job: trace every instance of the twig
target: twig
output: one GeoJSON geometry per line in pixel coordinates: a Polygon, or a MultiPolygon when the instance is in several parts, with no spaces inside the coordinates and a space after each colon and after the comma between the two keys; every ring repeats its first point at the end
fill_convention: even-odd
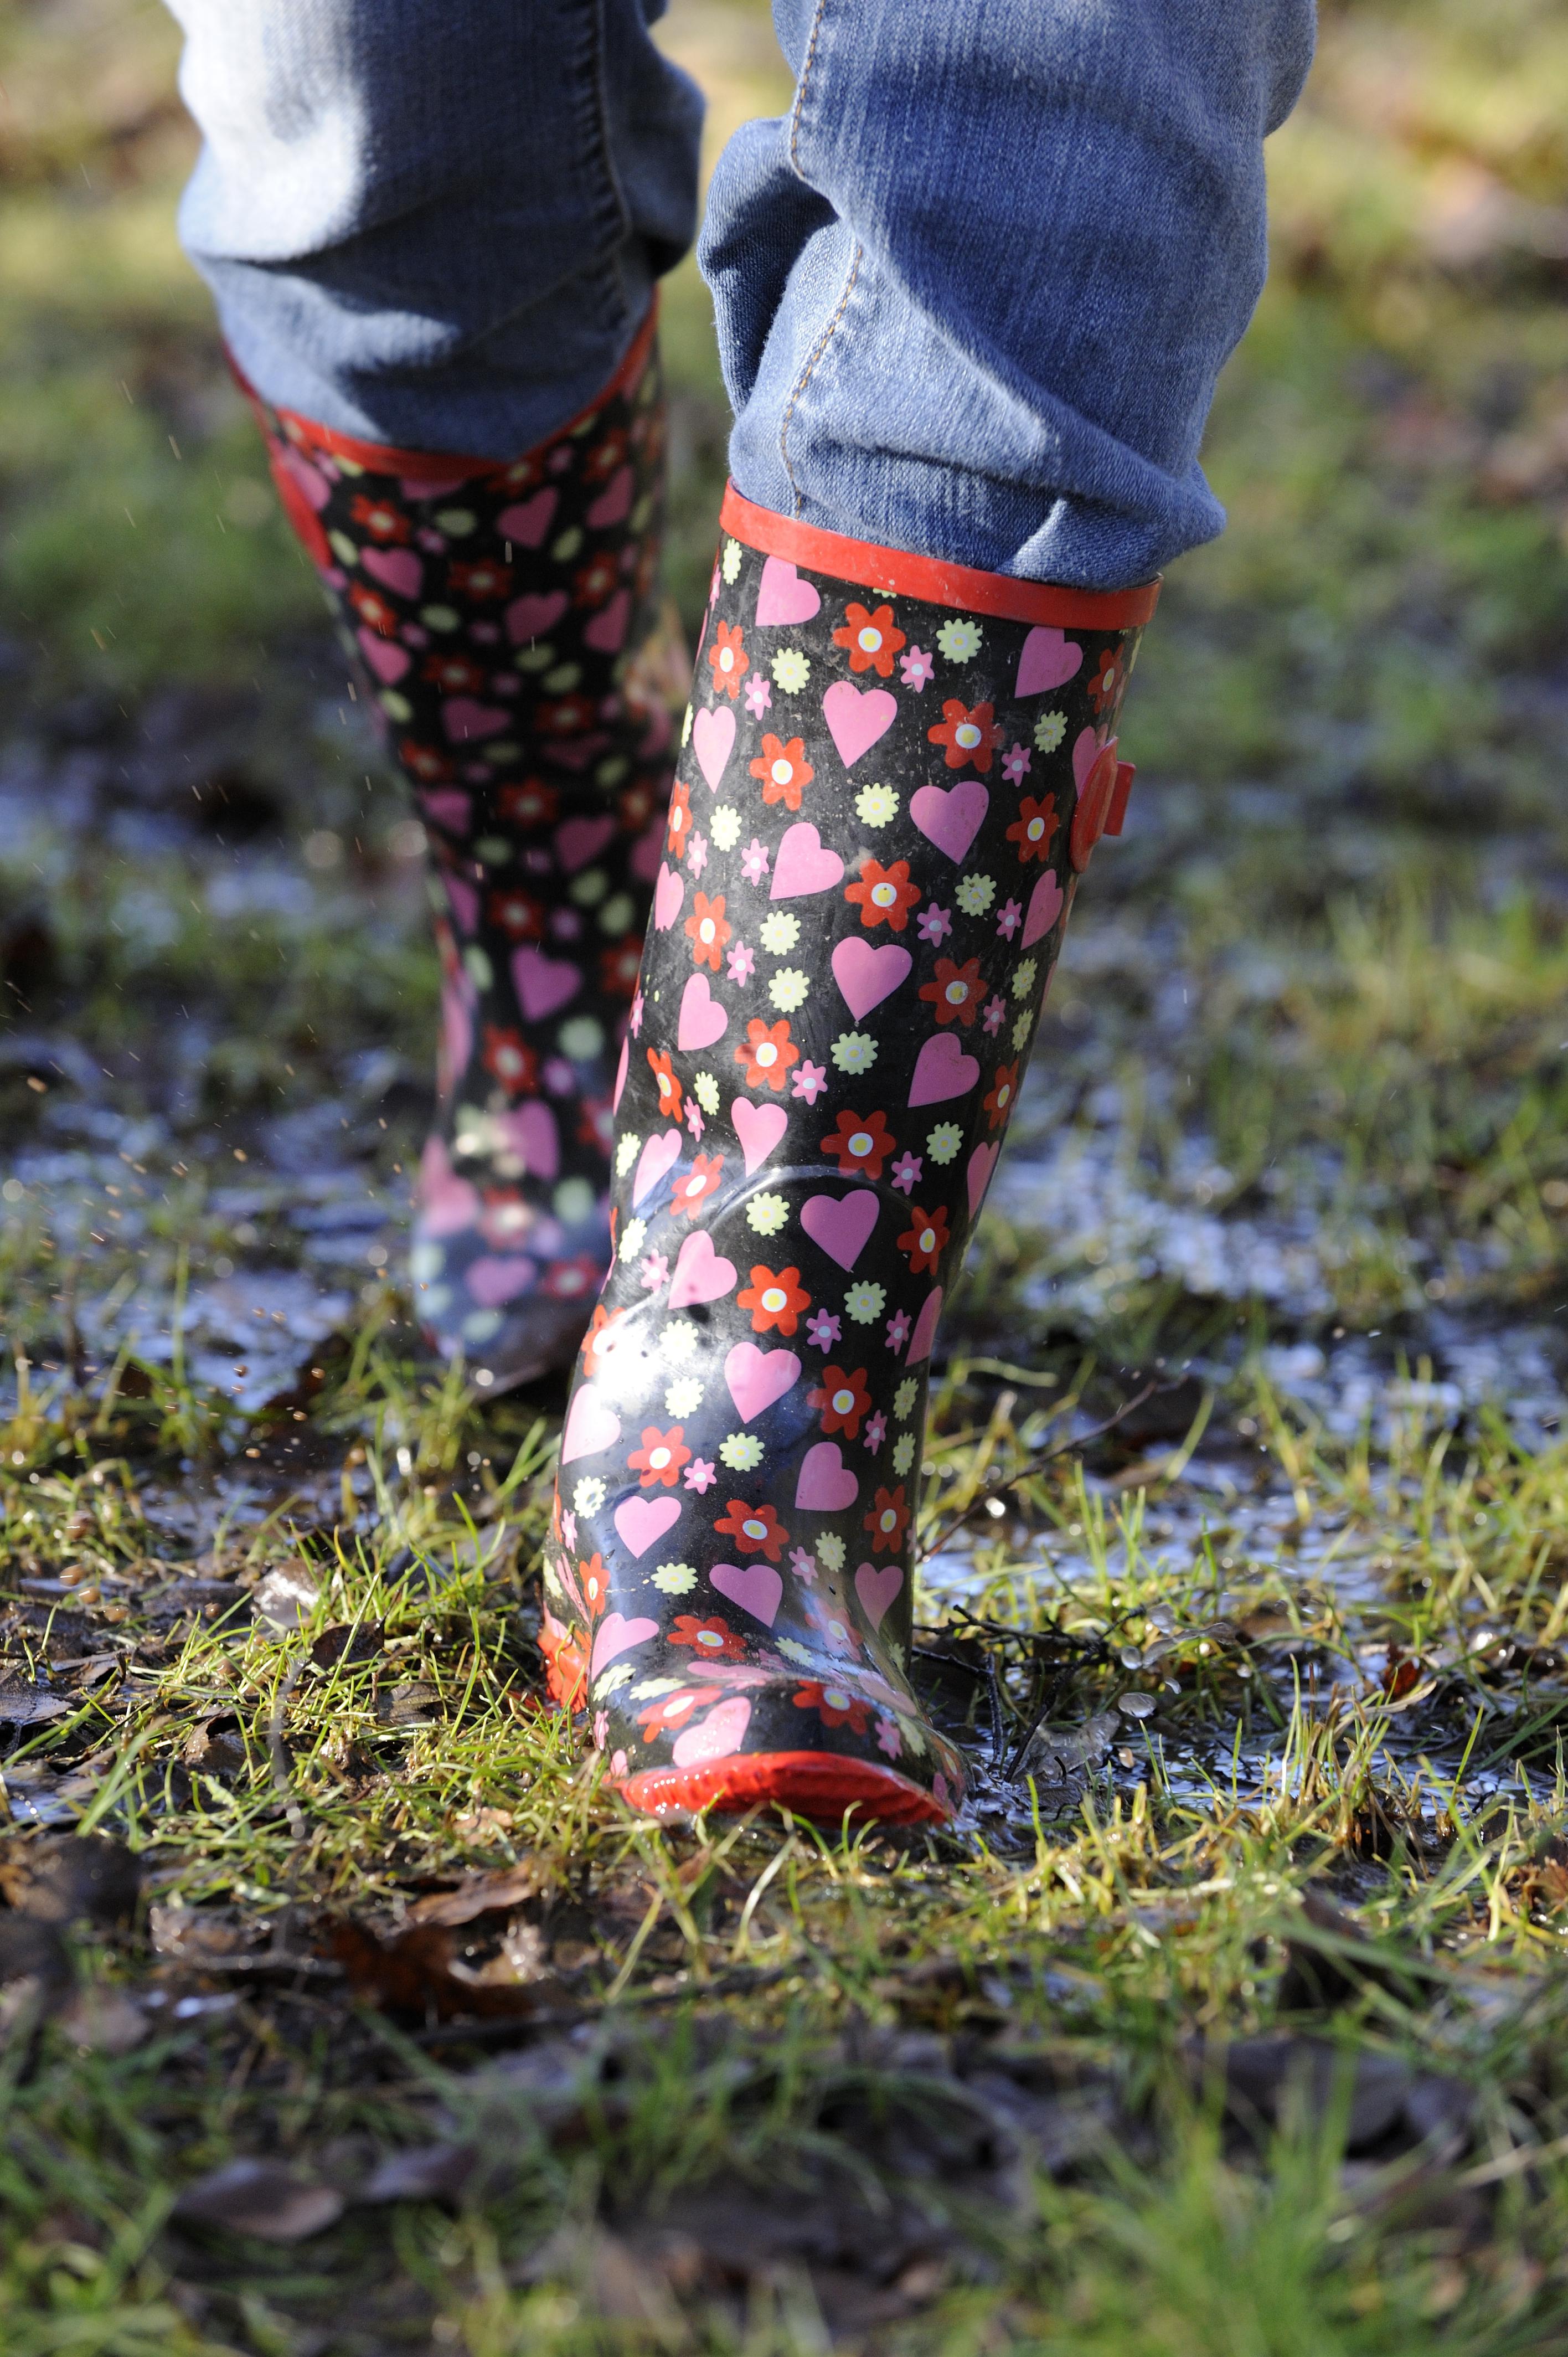
{"type": "Polygon", "coordinates": [[[944,1527],[933,1534],[921,1550],[918,1560],[925,1562],[946,1543],[1002,1490],[1012,1488],[1060,1457],[1080,1450],[1113,1430],[1153,1395],[1178,1386],[1150,1383],[1121,1405],[1113,1415],[1092,1429],[1036,1454],[1006,1477],[994,1473],[988,1476],[980,1493],[944,1527]]]}

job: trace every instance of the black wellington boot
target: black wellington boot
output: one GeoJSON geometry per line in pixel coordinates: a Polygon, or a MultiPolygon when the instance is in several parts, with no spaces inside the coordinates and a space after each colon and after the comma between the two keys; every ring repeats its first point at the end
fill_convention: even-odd
{"type": "Polygon", "coordinates": [[[671,673],[681,658],[656,589],[662,497],[663,408],[651,318],[592,408],[509,464],[361,445],[256,402],[275,479],[290,518],[321,572],[346,652],[361,674],[387,745],[413,783],[428,839],[444,979],[438,1125],[424,1148],[412,1265],[416,1311],[444,1354],[463,1354],[481,1386],[503,1388],[570,1361],[607,1264],[610,1092],[635,986],[671,776],[671,673]]]}
{"type": "Polygon", "coordinates": [[[1004,1139],[1079,877],[1103,831],[1119,832],[1132,770],[1116,755],[1116,714],[1155,587],[1108,596],[1053,588],[865,545],[754,509],[731,490],[615,1108],[615,1261],[585,1340],[564,1429],[547,1583],[553,1691],[587,1710],[614,1783],[635,1807],[656,1812],[772,1803],[834,1821],[848,1808],[895,1822],[947,1818],[964,1789],[961,1760],[925,1720],[909,1685],[914,1519],[928,1378],[940,1318],[1004,1139]]]}

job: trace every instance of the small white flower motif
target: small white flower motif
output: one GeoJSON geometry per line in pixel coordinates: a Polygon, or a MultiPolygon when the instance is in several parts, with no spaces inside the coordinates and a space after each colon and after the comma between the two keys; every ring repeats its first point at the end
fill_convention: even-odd
{"type": "Polygon", "coordinates": [[[694,1377],[681,1377],[668,1385],[664,1394],[665,1411],[672,1417],[682,1419],[695,1414],[704,1395],[704,1386],[702,1381],[694,1377]]]}
{"type": "Polygon", "coordinates": [[[717,1114],[720,1103],[720,1090],[714,1076],[703,1070],[695,1075],[693,1085],[699,1103],[705,1114],[712,1117],[717,1114]]]}
{"type": "Polygon", "coordinates": [[[784,968],[773,976],[768,986],[768,994],[771,1003],[783,1013],[792,1013],[802,1005],[811,992],[810,976],[800,969],[784,968]]]}
{"type": "Polygon", "coordinates": [[[624,1176],[636,1161],[641,1144],[639,1135],[626,1132],[618,1141],[616,1157],[616,1168],[618,1176],[624,1176]]]}
{"type": "Polygon", "coordinates": [[[844,1305],[846,1315],[855,1322],[868,1324],[874,1322],[881,1313],[886,1298],[886,1290],[881,1285],[863,1282],[852,1286],[846,1294],[844,1305]]]}
{"type": "Polygon", "coordinates": [[[1022,903],[1010,898],[1004,904],[997,919],[996,931],[999,936],[1010,942],[1022,919],[1023,913],[1022,903]]]}
{"type": "Polygon", "coordinates": [[[927,1740],[917,1720],[910,1718],[901,1718],[898,1723],[905,1741],[910,1752],[916,1756],[923,1756],[928,1749],[927,1740]]]}
{"type": "Polygon", "coordinates": [[[899,1437],[895,1445],[892,1456],[894,1472],[900,1477],[908,1476],[913,1461],[915,1443],[913,1434],[906,1432],[899,1437]]]}
{"type": "Polygon", "coordinates": [[[989,909],[994,899],[996,888],[992,878],[977,872],[964,877],[956,889],[955,897],[958,906],[969,916],[981,916],[989,909]]]}
{"type": "Polygon", "coordinates": [[[771,686],[759,673],[754,673],[747,682],[744,693],[746,704],[753,717],[760,717],[771,705],[771,686]]]}
{"type": "Polygon", "coordinates": [[[808,684],[811,673],[811,662],[797,648],[785,647],[776,651],[770,666],[774,682],[784,694],[793,694],[801,692],[808,684]]]}
{"type": "Polygon", "coordinates": [[[918,1383],[915,1378],[906,1378],[898,1386],[894,1401],[894,1412],[897,1418],[901,1421],[908,1419],[914,1408],[918,1393],[918,1383]]]}
{"type": "Polygon", "coordinates": [[[794,1639],[786,1638],[776,1641],[776,1650],[788,1658],[802,1664],[811,1664],[815,1658],[811,1650],[794,1639]]]}
{"type": "Polygon", "coordinates": [[[945,1123],[937,1125],[928,1136],[927,1149],[932,1160],[940,1165],[946,1165],[955,1158],[962,1144],[962,1132],[958,1124],[945,1123]]]}
{"type": "Polygon", "coordinates": [[[937,643],[940,651],[949,661],[960,664],[968,664],[978,653],[982,645],[983,633],[980,626],[968,619],[953,618],[944,624],[937,632],[937,643]]]}
{"type": "Polygon", "coordinates": [[[808,1585],[815,1581],[816,1575],[816,1565],[809,1550],[797,1544],[791,1551],[789,1560],[792,1572],[808,1585]]]}
{"type": "Polygon", "coordinates": [[[897,816],[899,806],[899,797],[894,791],[883,784],[869,783],[858,792],[855,802],[856,814],[866,826],[879,828],[888,823],[897,816]]]}
{"type": "Polygon", "coordinates": [[[822,1566],[830,1571],[835,1573],[843,1568],[845,1558],[845,1548],[843,1539],[829,1532],[816,1540],[816,1553],[822,1566]]]}
{"type": "Polygon", "coordinates": [[[619,1235],[618,1257],[628,1265],[639,1256],[646,1238],[647,1225],[643,1220],[634,1217],[627,1222],[619,1235]]]}
{"type": "Polygon", "coordinates": [[[754,886],[759,885],[768,871],[771,853],[756,836],[742,855],[741,870],[746,881],[754,886]]]}
{"type": "Polygon", "coordinates": [[[759,928],[759,937],[765,950],[775,955],[784,955],[793,949],[800,936],[800,920],[789,910],[770,910],[759,928]]]}
{"type": "Polygon", "coordinates": [[[643,1289],[651,1292],[659,1291],[669,1279],[669,1263],[667,1254],[660,1253],[649,1254],[644,1261],[640,1274],[640,1283],[643,1289]]]}
{"type": "Polygon", "coordinates": [[[792,1079],[791,1092],[795,1098],[802,1099],[808,1105],[811,1105],[826,1085],[827,1075],[825,1067],[813,1063],[809,1059],[803,1060],[792,1079]]]}
{"type": "Polygon", "coordinates": [[[725,584],[732,586],[738,576],[742,562],[742,551],[740,545],[732,538],[726,538],[724,545],[721,568],[725,584]]]}
{"type": "Polygon", "coordinates": [[[700,1339],[697,1328],[690,1320],[675,1319],[664,1328],[660,1338],[660,1346],[666,1356],[678,1364],[684,1363],[697,1349],[700,1339]]]}
{"type": "Polygon", "coordinates": [[[1061,710],[1042,713],[1036,724],[1033,741],[1036,748],[1047,753],[1057,750],[1062,743],[1067,729],[1067,716],[1061,710]]]}
{"type": "Polygon", "coordinates": [[[607,1493],[605,1481],[596,1477],[586,1477],[577,1481],[573,1493],[575,1512],[585,1517],[596,1513],[602,1506],[607,1493]]]}
{"type": "Polygon", "coordinates": [[[691,834],[687,848],[687,863],[693,877],[700,877],[705,869],[708,854],[707,841],[700,832],[694,831],[691,834]]]}
{"type": "Polygon", "coordinates": [[[684,713],[681,735],[681,743],[683,749],[687,744],[691,735],[693,723],[693,712],[692,705],[688,703],[684,713]]]}
{"type": "Polygon", "coordinates": [[[1014,974],[1011,985],[1014,996],[1025,1000],[1032,994],[1037,972],[1036,962],[1032,958],[1026,958],[1020,963],[1014,974]]]}
{"type": "Polygon", "coordinates": [[[1031,755],[1026,748],[1015,742],[1003,759],[1003,774],[1009,783],[1017,784],[1032,767],[1031,755]]]}
{"type": "Polygon", "coordinates": [[[770,1236],[779,1232],[787,1222],[789,1215],[789,1200],[782,1195],[765,1193],[754,1197],[747,1210],[747,1222],[755,1232],[763,1236],[770,1236]]]}
{"type": "Polygon", "coordinates": [[[848,1032],[838,1036],[831,1051],[833,1063],[841,1071],[850,1074],[858,1074],[866,1071],[875,1060],[877,1050],[876,1042],[871,1035],[858,1032],[848,1032]]]}
{"type": "Polygon", "coordinates": [[[709,825],[710,836],[714,845],[722,852],[729,852],[737,841],[742,828],[741,815],[730,805],[721,804],[716,806],[711,815],[709,825]]]}
{"type": "MultiPolygon", "coordinates": [[[[675,1563],[657,1568],[651,1575],[652,1584],[666,1595],[688,1594],[697,1584],[697,1574],[694,1567],[683,1563],[675,1563]]],[[[680,1681],[651,1681],[638,1690],[639,1697],[656,1691],[660,1692],[674,1691],[680,1681]]]]}
{"type": "Polygon", "coordinates": [[[730,981],[743,985],[750,979],[755,968],[755,955],[749,946],[743,942],[736,942],[731,945],[727,954],[727,970],[730,981]]]}
{"type": "Polygon", "coordinates": [[[912,643],[900,658],[901,675],[905,686],[918,692],[923,691],[934,675],[934,666],[929,653],[912,643]]]}
{"type": "Polygon", "coordinates": [[[765,1451],[762,1441],[754,1435],[737,1432],[728,1435],[721,1444],[718,1452],[721,1460],[731,1471],[743,1472],[754,1469],[762,1462],[765,1451]]]}
{"type": "Polygon", "coordinates": [[[1026,1010],[1015,1020],[1011,1036],[1014,1050],[1022,1050],[1029,1037],[1033,1023],[1032,1014],[1026,1010]]]}
{"type": "MultiPolygon", "coordinates": [[[[632,1690],[633,1698],[639,1701],[652,1700],[665,1694],[677,1691],[683,1683],[681,1678],[655,1676],[641,1681],[632,1690]]],[[[690,1566],[675,1565],[666,1567],[670,1573],[690,1572],[693,1583],[696,1574],[690,1566]]],[[[658,1572],[653,1575],[657,1583],[661,1577],[658,1572]]]]}
{"type": "MultiPolygon", "coordinates": [[[[607,1697],[629,1681],[635,1674],[635,1665],[628,1660],[613,1663],[595,1683],[594,1693],[596,1699],[607,1697]]],[[[601,1740],[598,1748],[604,1748],[601,1740]]]]}

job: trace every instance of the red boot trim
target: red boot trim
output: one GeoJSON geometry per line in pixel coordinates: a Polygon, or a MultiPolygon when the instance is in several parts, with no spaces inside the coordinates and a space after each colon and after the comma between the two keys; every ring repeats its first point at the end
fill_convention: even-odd
{"type": "MultiPolygon", "coordinates": [[[[260,414],[268,410],[279,420],[290,442],[304,450],[345,458],[372,472],[406,477],[443,487],[502,470],[524,453],[514,453],[510,458],[415,451],[360,440],[337,432],[292,410],[273,406],[253,388],[232,355],[225,350],[228,365],[240,389],[260,414]]],[[[658,294],[618,370],[591,402],[531,447],[543,447],[572,433],[581,421],[636,380],[646,361],[657,329],[658,294]]]]}
{"type": "Polygon", "coordinates": [[[1161,587],[1158,580],[1117,592],[1095,592],[1029,581],[869,544],[774,513],[746,500],[732,484],[727,485],[720,514],[721,527],[746,545],[798,565],[885,593],[1007,619],[1076,629],[1117,630],[1145,623],[1154,612],[1161,587]]]}
{"type": "Polygon", "coordinates": [[[658,1816],[712,1809],[732,1813],[771,1804],[814,1820],[838,1824],[850,1808],[862,1819],[897,1824],[950,1823],[952,1811],[908,1778],[868,1762],[813,1750],[742,1756],[690,1769],[648,1769],[613,1786],[631,1808],[658,1816]]]}

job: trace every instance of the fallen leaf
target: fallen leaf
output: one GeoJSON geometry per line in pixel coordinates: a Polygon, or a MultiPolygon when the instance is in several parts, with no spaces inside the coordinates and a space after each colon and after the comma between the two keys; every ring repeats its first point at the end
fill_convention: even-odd
{"type": "Polygon", "coordinates": [[[537,1895],[550,1885],[551,1876],[538,1860],[531,1857],[504,1871],[470,1876],[452,1890],[430,1894],[413,1903],[406,1918],[410,1924],[425,1923],[453,1926],[466,1923],[483,1914],[507,1910],[537,1895]]]}
{"type": "Polygon", "coordinates": [[[446,2143],[406,2149],[384,2156],[354,2196],[361,2204],[381,2204],[399,2201],[456,2201],[473,2173],[478,2156],[473,2145],[446,2143]]]}
{"type": "Polygon", "coordinates": [[[379,1657],[384,1641],[384,1625],[378,1621],[359,1624],[336,1624],[324,1631],[310,1647],[310,1659],[317,1668],[354,1667],[379,1657]]]}
{"type": "Polygon", "coordinates": [[[256,1612],[274,1631],[283,1634],[303,1626],[317,1605],[319,1591],[316,1575],[312,1567],[301,1561],[279,1565],[266,1575],[252,1592],[256,1612]]]}
{"type": "Polygon", "coordinates": [[[180,1752],[182,1763],[212,1775],[242,1773],[247,1764],[247,1750],[238,1714],[223,1711],[198,1723],[180,1752]]]}
{"type": "Polygon", "coordinates": [[[123,1923],[134,1914],[140,1886],[140,1862],[124,1846],[102,1835],[91,1834],[84,1836],[68,1835],[16,1843],[0,1860],[0,1890],[11,1907],[38,1920],[62,1924],[83,1921],[105,1928],[123,1923]]]}
{"type": "Polygon", "coordinates": [[[16,1727],[23,1727],[44,1723],[69,1714],[76,1706],[70,1698],[60,1696],[40,1687],[28,1684],[8,1684],[0,1687],[0,1723],[16,1727]]]}
{"type": "Polygon", "coordinates": [[[334,2188],[311,2181],[279,2161],[241,2158],[195,2179],[181,2194],[171,2214],[179,2224],[221,2229],[281,2244],[295,2243],[322,2231],[342,2215],[345,2197],[334,2188]]]}
{"type": "Polygon", "coordinates": [[[60,2029],[78,2048],[115,2057],[131,2051],[148,2036],[149,2023],[139,2007],[123,1991],[97,1985],[81,1990],[56,2016],[60,2029]]]}
{"type": "Polygon", "coordinates": [[[484,1969],[465,1969],[451,1928],[442,1923],[418,1922],[383,1941],[353,1919],[343,1919],[332,1927],[324,1953],[343,1968],[353,1996],[361,2002],[415,2023],[469,2016],[483,2018],[523,2018],[538,2010],[544,1990],[555,1991],[555,1985],[536,1975],[519,1979],[509,1967],[505,1979],[490,1979],[484,1969]]]}
{"type": "Polygon", "coordinates": [[[214,1910],[156,1904],[149,1910],[149,1930],[156,1954],[196,1967],[224,1965],[251,1952],[259,1943],[261,1929],[214,1910]]]}

